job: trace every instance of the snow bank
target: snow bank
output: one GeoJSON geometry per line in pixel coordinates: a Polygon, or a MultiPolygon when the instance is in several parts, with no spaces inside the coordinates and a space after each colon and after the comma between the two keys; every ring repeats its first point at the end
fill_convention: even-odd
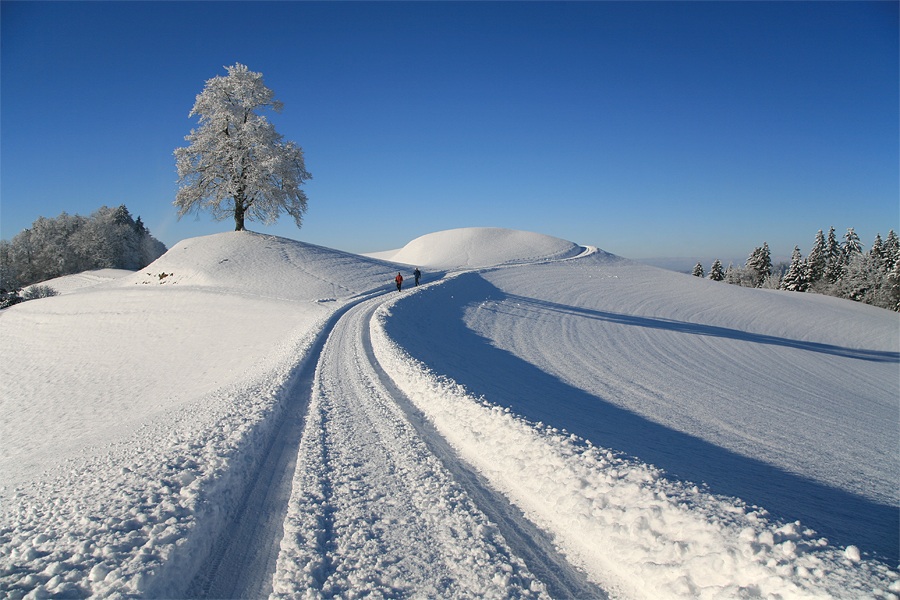
{"type": "Polygon", "coordinates": [[[900,459],[893,450],[900,446],[900,429],[896,420],[900,385],[900,314],[827,296],[747,289],[634,264],[612,264],[593,258],[560,264],[485,272],[478,298],[465,294],[466,307],[460,312],[465,326],[502,349],[573,386],[623,409],[734,452],[889,506],[900,506],[900,459]]]}
{"type": "MultiPolygon", "coordinates": [[[[582,249],[574,243],[542,234],[497,228],[462,228],[424,235],[412,241],[391,255],[390,260],[401,263],[444,270],[449,269],[474,268],[506,264],[533,262],[571,257],[579,254],[582,249]]],[[[387,257],[386,253],[377,256],[387,257]]]]}
{"type": "Polygon", "coordinates": [[[527,420],[507,409],[470,394],[459,383],[440,375],[408,354],[401,339],[391,339],[385,327],[393,317],[390,306],[381,308],[370,329],[376,354],[387,372],[457,451],[525,512],[539,526],[553,533],[559,546],[572,562],[582,566],[594,581],[615,594],[633,598],[830,597],[856,598],[862,595],[888,596],[890,590],[900,591],[895,575],[882,563],[861,561],[857,548],[837,550],[798,523],[781,524],[769,521],[765,511],[686,483],[670,480],[655,468],[553,426],[527,420]]]}
{"type": "Polygon", "coordinates": [[[269,301],[264,304],[242,296],[209,294],[186,288],[180,289],[132,288],[104,289],[26,302],[4,312],[0,320],[4,344],[0,352],[0,408],[5,416],[0,422],[0,484],[8,485],[32,479],[35,474],[78,452],[98,450],[111,440],[136,434],[147,420],[180,408],[215,390],[245,380],[247,371],[270,360],[273,343],[283,340],[292,332],[304,332],[328,313],[327,305],[269,301]]]}

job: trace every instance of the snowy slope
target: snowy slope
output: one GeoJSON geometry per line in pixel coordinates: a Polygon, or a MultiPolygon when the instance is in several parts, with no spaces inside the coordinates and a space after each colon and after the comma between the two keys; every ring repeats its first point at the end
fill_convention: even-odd
{"type": "Polygon", "coordinates": [[[238,232],[185,240],[141,271],[74,294],[25,303],[2,316],[4,353],[0,373],[4,409],[28,414],[21,420],[4,420],[0,426],[0,469],[4,481],[18,480],[56,460],[61,452],[72,452],[129,431],[157,413],[164,413],[228,384],[240,381],[257,363],[269,361],[273,346],[307,330],[331,310],[316,300],[353,296],[361,291],[390,283],[393,266],[347,254],[247,232],[238,232]]]}
{"type": "MultiPolygon", "coordinates": [[[[898,543],[898,353],[898,315],[832,298],[742,289],[646,267],[597,253],[579,260],[466,273],[395,304],[384,316],[383,360],[391,373],[457,448],[536,520],[557,533],[557,542],[599,579],[633,597],[737,597],[750,571],[768,564],[770,574],[755,574],[763,594],[832,595],[863,593],[836,565],[829,583],[803,591],[806,575],[823,566],[824,553],[810,552],[824,541],[877,553],[896,564],[898,543]],[[512,414],[549,431],[549,440],[535,434],[511,436],[512,414]],[[668,485],[669,479],[709,484],[708,492],[668,485]],[[681,510],[686,504],[705,516],[693,523],[681,510]],[[737,495],[743,502],[719,502],[713,494],[737,495]],[[561,432],[587,441],[571,445],[561,432]],[[577,469],[566,457],[581,456],[577,469]]],[[[830,558],[837,566],[846,558],[838,552],[830,558]]]]}
{"type": "Polygon", "coordinates": [[[42,282],[39,285],[49,286],[61,295],[108,283],[129,275],[133,274],[133,271],[121,269],[99,269],[71,275],[67,275],[42,282]]]}
{"type": "MultiPolygon", "coordinates": [[[[112,593],[117,590],[155,594],[178,591],[183,571],[197,565],[178,557],[210,542],[197,534],[197,545],[184,544],[188,531],[196,531],[211,497],[226,505],[236,502],[227,486],[243,484],[242,462],[252,462],[277,415],[294,370],[336,304],[367,290],[389,287],[394,266],[322,248],[247,232],[234,232],[183,241],[141,272],[77,293],[24,303],[0,313],[0,414],[0,478],[4,556],[18,565],[34,560],[62,571],[54,593],[112,593]],[[147,572],[164,573],[149,584],[147,572]]],[[[25,567],[25,587],[36,576],[25,567]]]]}
{"type": "Polygon", "coordinates": [[[546,236],[498,229],[470,229],[426,235],[391,256],[396,262],[420,266],[435,279],[446,269],[454,275],[401,295],[391,289],[396,264],[245,231],[185,240],[142,271],[61,296],[21,304],[0,313],[0,593],[7,595],[261,596],[389,595],[498,596],[730,597],[773,594],[814,597],[900,594],[897,574],[866,554],[878,551],[896,565],[898,345],[898,315],[824,297],[740,289],[661,271],[546,236]]]}

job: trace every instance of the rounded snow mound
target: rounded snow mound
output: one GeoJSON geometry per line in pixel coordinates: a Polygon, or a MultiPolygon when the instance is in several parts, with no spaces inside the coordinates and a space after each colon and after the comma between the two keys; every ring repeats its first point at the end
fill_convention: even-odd
{"type": "Polygon", "coordinates": [[[382,261],[285,238],[246,231],[234,231],[186,239],[179,242],[158,259],[132,276],[120,279],[116,285],[127,286],[135,284],[183,288],[190,287],[220,292],[294,300],[313,300],[342,298],[391,284],[395,266],[382,261]]]}
{"type": "Polygon", "coordinates": [[[444,269],[477,268],[508,264],[520,264],[572,257],[582,253],[582,248],[574,243],[543,234],[499,228],[460,228],[428,234],[415,239],[392,255],[391,260],[400,263],[444,269]]]}

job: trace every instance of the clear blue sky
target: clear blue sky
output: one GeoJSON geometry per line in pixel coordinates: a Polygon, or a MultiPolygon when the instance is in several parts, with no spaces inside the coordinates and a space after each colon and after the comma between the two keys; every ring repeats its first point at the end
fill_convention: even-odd
{"type": "Polygon", "coordinates": [[[788,256],[796,243],[806,253],[818,229],[855,227],[867,248],[876,233],[900,228],[898,2],[483,3],[233,2],[4,2],[0,6],[0,142],[0,238],[10,239],[39,216],[54,217],[63,211],[87,215],[102,205],[126,204],[168,246],[188,237],[233,229],[233,222],[188,216],[179,221],[172,203],[177,188],[173,152],[197,122],[187,116],[205,81],[238,61],[261,73],[286,108],[272,119],[279,132],[303,147],[313,180],[308,184],[309,210],[300,231],[287,216],[270,228],[250,221],[247,228],[354,252],[394,249],[425,233],[458,227],[491,226],[537,231],[633,258],[669,256],[742,257],[766,240],[775,255],[788,256]]]}

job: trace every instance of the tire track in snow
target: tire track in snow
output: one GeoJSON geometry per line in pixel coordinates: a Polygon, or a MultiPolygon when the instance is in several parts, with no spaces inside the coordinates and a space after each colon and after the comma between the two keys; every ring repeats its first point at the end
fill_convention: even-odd
{"type": "Polygon", "coordinates": [[[351,309],[332,330],[320,359],[306,423],[282,549],[275,577],[275,596],[318,595],[325,596],[367,594],[401,597],[420,594],[437,598],[485,594],[496,597],[541,596],[542,588],[502,541],[495,528],[483,517],[417,436],[374,373],[362,347],[361,338],[368,325],[368,319],[377,300],[351,309]]]}
{"type": "Polygon", "coordinates": [[[606,592],[587,580],[585,574],[574,567],[556,550],[550,535],[537,527],[529,520],[503,495],[493,490],[485,479],[460,458],[444,438],[396,385],[379,365],[371,341],[370,332],[367,328],[364,333],[363,346],[369,361],[375,368],[380,381],[390,393],[422,440],[452,474],[457,483],[462,486],[482,512],[496,525],[515,553],[519,555],[532,572],[546,585],[548,593],[555,598],[608,599],[606,592]]]}
{"type": "MultiPolygon", "coordinates": [[[[513,510],[493,508],[491,514],[506,514],[500,526],[478,507],[498,501],[485,488],[479,491],[477,502],[467,490],[479,486],[460,482],[458,460],[451,454],[435,455],[436,442],[423,439],[422,429],[413,426],[376,361],[368,339],[369,325],[376,308],[390,296],[356,305],[334,326],[320,358],[299,456],[274,584],[274,597],[362,595],[448,597],[547,597],[547,588],[518,554],[533,544],[546,550],[546,543],[518,535],[512,549],[501,530],[527,529],[513,510]]],[[[554,583],[554,594],[601,597],[595,588],[554,583]]],[[[566,579],[572,567],[540,566],[549,579],[566,579]]]]}
{"type": "Polygon", "coordinates": [[[378,365],[369,337],[369,323],[377,306],[391,296],[373,299],[371,294],[338,310],[327,322],[297,373],[286,405],[249,485],[189,588],[190,598],[254,598],[312,593],[324,595],[361,594],[504,597],[606,597],[554,551],[548,536],[529,523],[522,515],[463,464],[439,434],[430,429],[378,365]]]}
{"type": "Polygon", "coordinates": [[[298,370],[286,401],[287,406],[277,418],[278,423],[247,487],[234,514],[226,523],[207,558],[189,586],[187,594],[193,598],[261,598],[269,595],[283,528],[296,460],[316,367],[328,335],[340,318],[351,306],[345,306],[338,310],[326,323],[298,370]]]}

